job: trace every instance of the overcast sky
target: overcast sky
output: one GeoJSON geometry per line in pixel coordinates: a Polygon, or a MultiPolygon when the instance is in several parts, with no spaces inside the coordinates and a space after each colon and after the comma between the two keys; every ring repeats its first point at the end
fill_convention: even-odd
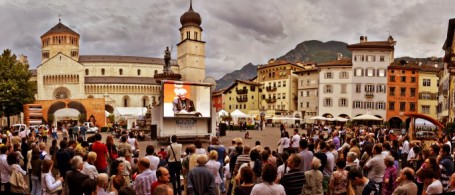
{"type": "MultiPolygon", "coordinates": [[[[397,42],[395,49],[395,56],[427,57],[432,56],[442,57],[443,53],[441,48],[446,37],[448,20],[455,17],[455,1],[450,0],[274,0],[193,0],[193,9],[201,14],[202,20],[203,38],[206,42],[206,59],[207,75],[217,79],[227,73],[240,68],[247,63],[260,64],[266,63],[268,59],[278,57],[293,49],[297,43],[307,40],[316,40],[327,41],[334,40],[346,42],[350,44],[358,42],[361,35],[367,35],[369,40],[386,40],[389,34],[393,36],[397,42]]],[[[61,13],[62,23],[70,27],[81,35],[80,55],[122,55],[162,57],[165,46],[174,46],[172,57],[176,58],[176,45],[179,40],[180,16],[189,9],[189,0],[38,0],[0,0],[0,49],[12,49],[14,53],[28,55],[32,69],[40,64],[40,36],[58,23],[58,17],[61,13]]]]}

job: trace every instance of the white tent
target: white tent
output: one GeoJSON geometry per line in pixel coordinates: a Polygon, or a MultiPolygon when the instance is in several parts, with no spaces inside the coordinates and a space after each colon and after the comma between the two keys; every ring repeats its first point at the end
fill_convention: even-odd
{"type": "Polygon", "coordinates": [[[114,114],[116,117],[129,116],[140,116],[145,115],[146,111],[147,113],[147,108],[143,107],[116,107],[114,110],[114,114]]]}
{"type": "Polygon", "coordinates": [[[327,118],[322,116],[318,116],[310,118],[310,120],[327,120],[327,118]]]}
{"type": "Polygon", "coordinates": [[[58,110],[54,113],[55,121],[71,119],[69,120],[78,120],[78,115],[79,117],[80,113],[78,110],[71,108],[63,108],[58,110]]]}
{"type": "Polygon", "coordinates": [[[345,122],[349,120],[350,119],[348,119],[341,117],[338,117],[334,118],[334,121],[345,122]]]}
{"type": "Polygon", "coordinates": [[[353,118],[350,120],[371,120],[380,121],[384,119],[382,119],[370,114],[362,114],[364,115],[360,115],[353,118]]]}
{"type": "Polygon", "coordinates": [[[231,111],[231,116],[234,117],[247,117],[249,116],[238,109],[234,110],[232,113],[231,111]]]}
{"type": "Polygon", "coordinates": [[[218,113],[218,115],[219,117],[224,116],[228,116],[229,113],[228,112],[224,110],[220,110],[218,113]]]}

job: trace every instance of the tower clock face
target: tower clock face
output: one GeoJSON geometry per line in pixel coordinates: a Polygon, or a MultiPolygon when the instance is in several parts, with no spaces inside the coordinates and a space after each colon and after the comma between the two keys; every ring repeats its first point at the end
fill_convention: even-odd
{"type": "Polygon", "coordinates": [[[69,95],[67,90],[63,89],[58,89],[55,93],[55,98],[58,99],[65,99],[69,98],[69,95]]]}

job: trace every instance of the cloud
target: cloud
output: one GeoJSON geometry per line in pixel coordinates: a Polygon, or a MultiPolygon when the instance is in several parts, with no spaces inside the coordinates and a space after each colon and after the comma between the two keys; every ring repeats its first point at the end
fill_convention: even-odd
{"type": "MultiPolygon", "coordinates": [[[[334,40],[346,42],[350,44],[358,42],[359,36],[364,35],[370,40],[385,40],[390,33],[397,41],[395,56],[405,56],[422,57],[443,55],[441,48],[445,39],[448,20],[455,17],[453,10],[455,2],[450,0],[441,0],[437,1],[425,0],[402,1],[388,0],[377,1],[373,0],[283,0],[279,1],[265,0],[232,1],[226,0],[208,1],[194,0],[192,8],[202,16],[203,40],[207,42],[206,51],[207,76],[218,78],[250,62],[254,64],[266,63],[268,59],[278,57],[292,49],[299,43],[306,40],[318,40],[325,41],[334,40]]],[[[154,1],[140,0],[132,1],[108,0],[86,1],[65,1],[51,0],[45,1],[23,0],[2,0],[0,4],[2,30],[0,30],[0,44],[4,49],[8,48],[17,54],[28,55],[32,68],[40,64],[40,36],[58,23],[58,15],[62,14],[62,22],[73,29],[81,35],[80,50],[82,55],[94,55],[98,54],[161,57],[166,46],[174,46],[172,57],[176,57],[176,45],[180,40],[180,17],[189,7],[187,0],[165,1],[154,1]]]]}

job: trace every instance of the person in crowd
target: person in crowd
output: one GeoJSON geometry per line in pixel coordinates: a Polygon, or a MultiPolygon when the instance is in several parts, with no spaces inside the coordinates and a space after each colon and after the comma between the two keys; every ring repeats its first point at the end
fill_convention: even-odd
{"type": "Polygon", "coordinates": [[[160,162],[160,158],[154,155],[155,151],[155,149],[153,145],[148,145],[146,148],[146,155],[145,157],[149,159],[150,165],[150,170],[155,171],[156,171],[160,162]]]}
{"type": "Polygon", "coordinates": [[[99,173],[97,177],[97,186],[96,195],[108,195],[108,193],[106,191],[108,187],[108,180],[109,178],[107,174],[105,173],[99,173]]]}
{"type": "Polygon", "coordinates": [[[71,171],[67,173],[66,178],[68,186],[68,189],[71,195],[83,195],[82,187],[82,183],[87,179],[90,177],[80,172],[83,170],[83,161],[82,157],[78,156],[74,156],[71,160],[72,171],[71,169],[71,171]]]}
{"type": "Polygon", "coordinates": [[[406,167],[404,168],[403,168],[399,176],[396,181],[396,183],[400,184],[397,187],[393,192],[392,194],[395,195],[410,195],[419,194],[418,191],[417,185],[413,182],[414,178],[414,171],[412,168],[406,167]]]}
{"type": "Polygon", "coordinates": [[[319,170],[322,165],[320,159],[314,156],[311,162],[311,169],[307,171],[304,173],[305,177],[305,184],[303,185],[302,194],[305,195],[321,195],[324,193],[323,190],[323,184],[322,186],[323,180],[323,173],[319,170]]]}
{"type": "Polygon", "coordinates": [[[56,155],[57,165],[59,172],[61,177],[65,178],[66,176],[67,171],[70,171],[71,169],[70,162],[69,164],[70,159],[71,159],[69,154],[67,151],[67,143],[65,140],[61,140],[59,144],[60,145],[60,149],[58,150],[56,155]]]}
{"type": "MultiPolygon", "coordinates": [[[[115,175],[111,177],[111,183],[109,189],[110,187],[110,194],[112,194],[117,195],[119,190],[123,187],[127,185],[126,184],[124,177],[121,175],[115,175]]],[[[112,163],[114,164],[119,161],[117,161],[117,160],[112,163]]],[[[121,162],[120,164],[122,164],[121,162]]]]}
{"type": "Polygon", "coordinates": [[[86,179],[82,184],[83,194],[86,195],[92,195],[94,192],[96,195],[97,189],[97,181],[98,180],[94,179],[88,178],[90,179],[86,179]]]}
{"type": "Polygon", "coordinates": [[[312,152],[308,150],[308,141],[306,140],[300,140],[299,143],[299,150],[300,148],[299,156],[301,159],[301,163],[299,166],[299,168],[300,170],[305,172],[311,169],[311,162],[314,156],[312,152]]]}
{"type": "Polygon", "coordinates": [[[246,166],[240,169],[240,181],[244,181],[241,184],[236,187],[234,191],[234,195],[250,195],[253,187],[254,187],[254,173],[250,166],[246,166]]]}
{"type": "Polygon", "coordinates": [[[195,153],[196,147],[194,144],[190,144],[186,149],[186,153],[187,155],[183,158],[182,163],[182,172],[184,180],[184,190],[187,194],[188,192],[187,188],[188,186],[188,175],[191,170],[195,167],[197,166],[197,154],[195,153]]]}
{"type": "Polygon", "coordinates": [[[217,161],[218,157],[218,153],[215,151],[217,150],[211,150],[208,156],[209,157],[209,161],[206,163],[206,167],[210,170],[215,178],[215,186],[216,184],[215,190],[215,194],[218,195],[220,194],[220,190],[219,186],[223,183],[223,180],[222,180],[219,172],[221,165],[222,164],[217,161]]]}
{"type": "Polygon", "coordinates": [[[93,165],[96,160],[97,156],[98,155],[94,152],[90,152],[85,156],[86,160],[84,161],[82,173],[87,175],[92,179],[96,179],[98,174],[98,172],[95,166],[93,165]]]}
{"type": "MultiPolygon", "coordinates": [[[[107,191],[109,192],[113,192],[117,190],[115,189],[120,189],[121,185],[117,188],[115,187],[113,182],[115,177],[122,177],[121,182],[122,185],[126,185],[126,182],[123,176],[123,172],[125,168],[124,163],[122,160],[118,160],[113,161],[110,168],[110,183],[107,191]]],[[[120,179],[117,178],[117,181],[120,182],[120,179]]]]}
{"type": "Polygon", "coordinates": [[[110,167],[112,162],[118,158],[118,149],[114,142],[114,139],[112,135],[108,135],[106,138],[106,142],[105,144],[107,148],[109,156],[109,158],[107,158],[107,167],[110,167]]]}
{"type": "Polygon", "coordinates": [[[155,192],[154,190],[154,195],[170,195],[174,194],[173,190],[169,186],[165,184],[160,184],[162,185],[157,186],[155,192]]]}
{"type": "MultiPolygon", "coordinates": [[[[11,169],[7,161],[7,156],[10,154],[11,146],[5,145],[0,148],[0,168],[1,182],[3,186],[4,192],[5,194],[11,193],[10,175],[11,169]]],[[[5,144],[6,143],[6,139],[4,139],[5,144]]]]}
{"type": "Polygon", "coordinates": [[[234,169],[234,172],[237,172],[240,166],[244,163],[249,163],[251,161],[250,156],[250,146],[248,145],[244,145],[243,148],[243,153],[237,156],[237,158],[234,169]]]}
{"type": "Polygon", "coordinates": [[[167,154],[165,150],[165,147],[161,147],[159,153],[158,151],[158,156],[161,155],[163,159],[167,159],[167,154]]]}
{"type": "Polygon", "coordinates": [[[189,172],[188,177],[188,193],[189,195],[198,194],[210,194],[214,195],[216,193],[215,189],[216,187],[215,182],[215,178],[210,170],[205,166],[208,161],[208,159],[206,155],[198,155],[197,160],[197,166],[189,172]]]}
{"type": "MultiPolygon", "coordinates": [[[[224,146],[219,143],[219,141],[218,137],[212,137],[211,142],[212,143],[208,146],[208,150],[209,152],[213,150],[217,151],[218,155],[218,157],[217,161],[220,162],[220,168],[219,173],[222,180],[224,179],[223,169],[225,162],[224,164],[224,160],[226,156],[226,150],[224,146]]],[[[225,193],[226,191],[224,183],[222,183],[218,186],[220,186],[220,191],[221,193],[225,193]]]]}
{"type": "Polygon", "coordinates": [[[109,158],[109,153],[107,148],[105,144],[101,142],[102,138],[102,135],[98,133],[96,133],[95,136],[95,140],[96,140],[92,145],[92,151],[96,153],[97,157],[94,163],[95,166],[99,174],[100,173],[107,173],[107,158],[109,158]]]}
{"type": "Polygon", "coordinates": [[[42,161],[42,174],[41,178],[42,194],[45,195],[56,195],[60,192],[62,188],[62,184],[64,180],[62,176],[57,180],[56,180],[53,175],[52,177],[51,170],[53,166],[53,161],[48,159],[46,159],[42,161]]]}
{"type": "MultiPolygon", "coordinates": [[[[281,158],[283,162],[283,164],[279,166],[278,165],[277,172],[277,177],[279,181],[285,173],[289,172],[290,169],[287,162],[289,158],[289,153],[286,151],[281,154],[281,158]]],[[[300,155],[299,156],[300,158],[300,155]]],[[[300,169],[300,166],[299,167],[300,169]]]]}
{"type": "Polygon", "coordinates": [[[357,156],[358,155],[354,152],[348,152],[346,158],[346,166],[345,168],[348,172],[350,168],[359,168],[357,156]]]}
{"type": "Polygon", "coordinates": [[[367,162],[363,168],[366,171],[368,171],[368,180],[372,180],[376,183],[375,184],[379,186],[379,192],[380,194],[384,175],[384,173],[386,167],[384,163],[384,157],[382,154],[382,146],[379,144],[375,144],[373,150],[373,157],[369,160],[367,162]]]}
{"type": "Polygon", "coordinates": [[[336,151],[335,146],[333,142],[327,145],[329,146],[328,151],[332,153],[334,157],[335,161],[339,158],[339,154],[337,150],[336,151]]]}
{"type": "MultiPolygon", "coordinates": [[[[7,157],[7,162],[10,168],[11,172],[10,174],[11,174],[16,171],[24,177],[26,175],[26,171],[22,169],[23,168],[19,165],[19,161],[20,161],[18,153],[14,152],[10,153],[9,153],[7,157]]],[[[27,188],[24,188],[20,186],[15,186],[11,184],[11,193],[16,194],[24,194],[29,192],[27,188]]],[[[25,183],[25,180],[24,181],[25,183]]]]}
{"type": "Polygon", "coordinates": [[[299,155],[297,154],[292,154],[289,158],[287,163],[290,170],[281,177],[280,182],[280,184],[284,187],[286,194],[298,194],[302,192],[302,189],[305,182],[305,176],[304,171],[300,170],[301,159],[299,155]]]}
{"type": "Polygon", "coordinates": [[[394,163],[395,159],[391,155],[387,155],[384,160],[384,163],[386,167],[383,178],[382,185],[382,194],[385,195],[391,195],[396,187],[397,187],[397,183],[395,182],[398,176],[398,171],[397,167],[395,167],[394,163]]]}
{"type": "Polygon", "coordinates": [[[138,171],[140,174],[137,175],[134,184],[134,190],[139,194],[151,194],[151,187],[153,183],[157,181],[156,174],[154,170],[153,172],[150,168],[150,162],[148,158],[144,157],[138,161],[137,165],[138,171]]]}
{"type": "Polygon", "coordinates": [[[322,140],[319,144],[319,148],[320,152],[324,153],[326,157],[327,160],[323,169],[323,189],[325,193],[329,192],[329,187],[328,189],[330,178],[331,176],[335,167],[335,158],[333,154],[329,151],[329,146],[323,141],[322,140]]]}
{"type": "Polygon", "coordinates": [[[134,134],[133,131],[130,131],[128,135],[127,143],[131,146],[132,153],[136,156],[137,156],[139,155],[135,155],[137,154],[139,149],[139,145],[137,139],[136,139],[134,134]]]}
{"type": "MultiPolygon", "coordinates": [[[[131,179],[130,174],[132,171],[133,170],[132,165],[128,159],[125,155],[127,153],[125,149],[119,149],[118,153],[119,155],[119,157],[115,160],[119,160],[123,162],[124,170],[118,174],[122,175],[125,179],[126,184],[128,187],[131,183],[131,179]]],[[[129,154],[131,154],[130,152],[129,154]]]]}
{"type": "Polygon", "coordinates": [[[118,195],[136,195],[137,193],[132,187],[128,186],[125,186],[121,187],[118,191],[118,195]]]}
{"type": "Polygon", "coordinates": [[[52,134],[53,139],[56,140],[58,139],[57,131],[57,127],[55,126],[51,126],[52,134]]]}
{"type": "Polygon", "coordinates": [[[178,136],[175,135],[171,136],[171,142],[172,142],[167,148],[166,152],[169,156],[168,160],[169,170],[171,181],[173,187],[174,195],[178,194],[180,195],[181,194],[180,185],[180,175],[182,170],[181,159],[181,154],[182,144],[177,143],[177,137],[178,136]]]}
{"type": "Polygon", "coordinates": [[[283,131],[281,134],[281,138],[279,139],[277,143],[278,145],[278,153],[281,154],[283,153],[285,144],[287,143],[289,146],[289,138],[287,137],[285,137],[285,133],[283,131]]]}
{"type": "Polygon", "coordinates": [[[428,195],[432,195],[439,194],[443,193],[443,186],[441,182],[441,181],[436,178],[434,172],[430,169],[426,168],[419,172],[418,176],[423,182],[425,187],[424,188],[424,192],[428,195]]]}
{"type": "MultiPolygon", "coordinates": [[[[30,148],[27,152],[26,156],[27,156],[26,168],[27,172],[29,175],[29,187],[31,191],[32,189],[32,175],[31,177],[32,171],[31,161],[32,159],[32,153],[33,149],[37,148],[37,147],[36,143],[30,143],[30,148]]],[[[40,176],[40,172],[39,171],[38,176],[40,176]]],[[[39,159],[39,154],[38,156],[39,159]]],[[[39,149],[38,152],[39,153],[39,149]]]]}
{"type": "Polygon", "coordinates": [[[280,184],[278,184],[274,183],[277,177],[277,171],[274,165],[270,164],[265,164],[262,171],[262,183],[256,185],[252,188],[251,195],[286,195],[284,187],[280,184]]]}
{"type": "Polygon", "coordinates": [[[32,151],[30,166],[29,172],[30,170],[31,184],[32,188],[31,189],[31,194],[34,195],[40,195],[42,190],[41,185],[41,178],[40,178],[42,170],[42,162],[43,162],[40,158],[40,156],[39,149],[35,147],[32,151]]]}
{"type": "Polygon", "coordinates": [[[339,133],[340,132],[337,131],[333,132],[333,136],[332,143],[333,143],[335,147],[334,149],[337,150],[340,148],[341,144],[340,138],[338,137],[339,133]]]}
{"type": "Polygon", "coordinates": [[[336,169],[331,176],[329,186],[334,195],[339,195],[346,194],[349,181],[348,178],[348,171],[345,170],[346,162],[342,159],[337,159],[336,164],[336,169]]]}
{"type": "Polygon", "coordinates": [[[299,142],[301,139],[301,138],[298,132],[298,129],[296,129],[298,128],[294,129],[294,135],[292,137],[290,144],[293,150],[293,153],[298,151],[299,147],[299,142]]]}
{"type": "Polygon", "coordinates": [[[451,155],[451,146],[446,144],[445,143],[442,147],[442,150],[440,150],[440,154],[438,157],[439,160],[438,160],[441,172],[441,177],[440,179],[443,185],[445,191],[446,191],[449,183],[449,180],[451,176],[454,172],[454,163],[453,159],[451,155]]]}
{"type": "Polygon", "coordinates": [[[156,174],[157,181],[154,182],[151,187],[151,194],[155,194],[155,189],[159,186],[163,184],[168,185],[170,181],[170,175],[168,170],[164,167],[161,167],[157,169],[156,174]]]}
{"type": "Polygon", "coordinates": [[[206,154],[207,156],[207,151],[203,148],[202,143],[198,138],[194,143],[196,147],[196,149],[195,153],[198,154],[206,154]]]}
{"type": "Polygon", "coordinates": [[[348,179],[351,180],[355,188],[355,194],[360,194],[379,195],[379,189],[374,181],[369,179],[365,177],[360,169],[353,168],[349,170],[348,175],[348,179]]]}
{"type": "Polygon", "coordinates": [[[357,157],[361,157],[360,152],[361,152],[359,147],[358,146],[358,141],[356,139],[352,139],[350,142],[350,147],[349,152],[353,152],[356,153],[357,157]]]}

